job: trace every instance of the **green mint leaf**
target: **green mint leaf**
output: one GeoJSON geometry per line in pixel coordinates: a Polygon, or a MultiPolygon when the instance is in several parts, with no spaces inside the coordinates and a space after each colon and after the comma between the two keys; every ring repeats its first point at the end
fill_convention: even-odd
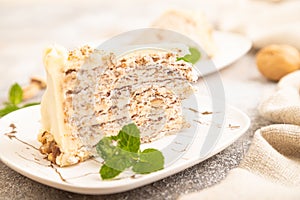
{"type": "Polygon", "coordinates": [[[201,53],[200,52],[197,48],[191,47],[189,48],[190,54],[188,54],[183,57],[176,58],[178,59],[175,61],[183,60],[190,63],[194,64],[198,62],[198,61],[201,57],[201,53]]]}
{"type": "Polygon", "coordinates": [[[136,153],[139,151],[140,145],[140,132],[136,125],[135,126],[134,122],[123,127],[121,131],[118,134],[118,147],[125,151],[136,153]]]}
{"type": "Polygon", "coordinates": [[[2,117],[14,111],[19,109],[20,108],[15,105],[7,105],[6,107],[0,110],[0,117],[2,117]]]}
{"type": "Polygon", "coordinates": [[[3,103],[5,107],[4,108],[0,110],[0,117],[2,117],[10,113],[19,109],[31,106],[41,104],[39,103],[29,103],[24,105],[20,107],[17,105],[20,104],[22,102],[23,98],[23,91],[21,87],[18,83],[16,83],[12,85],[9,91],[9,96],[8,98],[9,102],[5,102],[3,103]]]}
{"type": "Polygon", "coordinates": [[[132,155],[130,155],[130,152],[120,150],[119,154],[115,155],[114,156],[109,158],[110,159],[105,160],[105,164],[109,167],[119,171],[122,171],[126,169],[127,168],[131,167],[133,162],[132,155]]]}
{"type": "Polygon", "coordinates": [[[110,136],[111,139],[115,141],[118,141],[119,137],[118,139],[118,135],[114,136],[110,136]]]}
{"type": "Polygon", "coordinates": [[[15,83],[10,89],[9,94],[9,99],[10,103],[14,104],[12,105],[17,105],[22,102],[23,96],[23,92],[21,86],[19,84],[15,83]]]}
{"type": "Polygon", "coordinates": [[[111,168],[104,164],[104,166],[103,164],[99,172],[102,179],[104,180],[111,179],[117,176],[121,173],[121,171],[111,168]]]}
{"type": "Polygon", "coordinates": [[[33,106],[41,104],[38,102],[32,102],[34,103],[29,103],[22,106],[22,108],[33,106]]]}
{"type": "Polygon", "coordinates": [[[114,139],[111,138],[113,137],[105,137],[101,139],[96,146],[97,153],[101,156],[100,157],[106,161],[107,160],[110,158],[114,157],[113,156],[118,154],[120,150],[117,146],[113,144],[114,139]]]}
{"type": "Polygon", "coordinates": [[[113,136],[107,137],[102,138],[96,146],[97,153],[104,159],[105,164],[101,168],[99,172],[102,179],[104,180],[113,178],[119,175],[123,171],[131,167],[134,172],[141,174],[145,174],[149,173],[163,169],[164,165],[164,158],[161,152],[155,149],[147,149],[142,152],[140,150],[140,132],[136,125],[132,123],[125,126],[120,130],[117,136],[113,136]]]}
{"type": "Polygon", "coordinates": [[[134,164],[132,170],[137,173],[140,174],[146,174],[160,170],[164,168],[164,157],[162,153],[158,150],[151,148],[147,149],[146,149],[140,153],[140,160],[135,163],[134,164]]]}
{"type": "Polygon", "coordinates": [[[8,106],[10,106],[15,105],[9,102],[5,102],[3,104],[7,107],[8,106]]]}

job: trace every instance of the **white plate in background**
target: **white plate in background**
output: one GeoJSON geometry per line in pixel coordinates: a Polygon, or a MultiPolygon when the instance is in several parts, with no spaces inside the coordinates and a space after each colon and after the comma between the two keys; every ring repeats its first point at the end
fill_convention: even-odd
{"type": "Polygon", "coordinates": [[[239,34],[228,32],[215,31],[213,34],[213,37],[215,41],[217,47],[217,51],[211,60],[207,60],[203,59],[196,63],[198,69],[201,73],[203,77],[204,76],[215,72],[220,70],[236,61],[248,52],[251,48],[252,44],[251,40],[244,36],[239,34]],[[214,66],[211,66],[213,62],[214,66]]]}

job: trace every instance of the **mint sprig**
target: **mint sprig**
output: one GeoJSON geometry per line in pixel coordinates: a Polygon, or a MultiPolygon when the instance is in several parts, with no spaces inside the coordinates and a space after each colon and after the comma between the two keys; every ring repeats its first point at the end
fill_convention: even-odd
{"type": "Polygon", "coordinates": [[[188,54],[182,57],[177,58],[177,60],[175,61],[184,60],[186,62],[192,63],[193,64],[197,63],[200,58],[201,58],[201,54],[199,50],[198,49],[193,47],[189,47],[189,50],[190,54],[188,54]]]}
{"type": "Polygon", "coordinates": [[[31,103],[25,104],[21,106],[18,104],[22,103],[23,99],[23,91],[21,87],[18,83],[14,83],[10,88],[8,95],[8,102],[4,102],[5,107],[1,109],[0,110],[0,117],[2,117],[10,113],[19,109],[35,105],[37,105],[40,103],[31,103]]]}
{"type": "Polygon", "coordinates": [[[14,105],[17,105],[22,102],[23,95],[23,91],[20,85],[16,83],[12,85],[9,92],[9,102],[14,105]]]}
{"type": "Polygon", "coordinates": [[[99,173],[101,174],[101,178],[104,180],[109,179],[111,179],[119,175],[122,171],[117,170],[113,168],[109,167],[105,164],[101,167],[101,168],[99,173]]]}
{"type": "Polygon", "coordinates": [[[120,148],[125,151],[136,153],[139,151],[140,147],[140,132],[136,125],[132,123],[125,126],[124,126],[117,136],[118,143],[120,148]]]}
{"type": "Polygon", "coordinates": [[[133,166],[132,170],[137,173],[142,174],[146,174],[163,169],[164,162],[164,158],[161,152],[155,149],[149,148],[150,149],[146,149],[140,153],[139,160],[133,166]]]}
{"type": "Polygon", "coordinates": [[[19,109],[17,106],[13,105],[7,105],[7,106],[0,110],[0,117],[2,117],[10,113],[11,112],[12,112],[19,109]]]}
{"type": "Polygon", "coordinates": [[[143,151],[140,150],[140,132],[134,122],[123,127],[116,136],[105,137],[100,140],[96,147],[97,152],[102,159],[104,159],[105,164],[103,164],[99,172],[101,177],[103,180],[112,179],[119,175],[123,170],[130,168],[137,174],[145,174],[157,171],[163,169],[164,163],[164,157],[162,153],[158,150],[152,148],[146,149],[143,151]]]}

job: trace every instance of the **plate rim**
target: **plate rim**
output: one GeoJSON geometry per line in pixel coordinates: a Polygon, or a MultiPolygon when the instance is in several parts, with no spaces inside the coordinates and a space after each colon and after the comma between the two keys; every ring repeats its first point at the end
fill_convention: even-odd
{"type": "MultiPolygon", "coordinates": [[[[229,66],[234,63],[249,52],[251,50],[253,43],[251,39],[249,37],[239,33],[224,31],[214,30],[212,35],[213,35],[214,40],[216,40],[216,38],[221,36],[224,37],[231,37],[236,39],[237,40],[243,40],[244,44],[244,48],[242,50],[241,49],[239,54],[235,55],[235,58],[230,60],[225,63],[216,63],[217,60],[219,56],[218,53],[218,48],[215,57],[214,57],[211,59],[210,59],[216,66],[217,71],[212,71],[203,75],[202,77],[206,76],[221,70],[229,66]]],[[[221,44],[216,42],[217,49],[218,47],[219,49],[222,45],[221,44]]]]}
{"type": "MultiPolygon", "coordinates": [[[[63,182],[59,182],[39,176],[33,173],[29,173],[25,170],[22,170],[21,167],[17,166],[12,162],[7,159],[0,152],[0,160],[6,165],[15,171],[36,182],[62,190],[72,192],[83,194],[100,195],[107,194],[118,193],[141,187],[148,184],[162,179],[169,176],[177,173],[195,165],[215,155],[225,149],[239,139],[243,135],[246,133],[250,126],[251,122],[250,118],[241,110],[233,106],[226,103],[226,109],[230,109],[242,116],[245,123],[242,128],[238,133],[234,133],[234,137],[229,140],[219,148],[217,144],[210,153],[203,158],[200,158],[196,156],[192,158],[186,163],[181,163],[174,165],[169,166],[164,170],[158,171],[150,174],[151,176],[146,175],[138,178],[139,179],[132,179],[125,184],[121,183],[116,185],[109,184],[101,187],[97,186],[93,187],[94,186],[85,187],[87,186],[74,185],[63,182]]],[[[0,122],[9,119],[9,116],[15,114],[21,110],[19,110],[14,112],[7,115],[7,117],[0,118],[0,122]]],[[[22,112],[24,112],[28,109],[29,110],[40,107],[39,105],[34,106],[22,109],[22,112]]],[[[1,138],[3,135],[1,132],[1,138]]]]}

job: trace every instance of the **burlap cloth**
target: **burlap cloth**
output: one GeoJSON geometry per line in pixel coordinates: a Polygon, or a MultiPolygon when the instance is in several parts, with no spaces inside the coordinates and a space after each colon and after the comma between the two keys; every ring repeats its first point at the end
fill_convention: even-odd
{"type": "Polygon", "coordinates": [[[300,70],[284,77],[278,84],[277,90],[272,94],[262,101],[259,107],[260,114],[266,118],[276,123],[280,123],[261,128],[255,132],[253,141],[246,156],[237,168],[230,171],[226,179],[217,185],[199,192],[190,194],[180,197],[181,200],[190,199],[212,200],[215,199],[271,199],[273,200],[300,199],[300,107],[300,99],[299,95],[300,87],[300,70]]]}

